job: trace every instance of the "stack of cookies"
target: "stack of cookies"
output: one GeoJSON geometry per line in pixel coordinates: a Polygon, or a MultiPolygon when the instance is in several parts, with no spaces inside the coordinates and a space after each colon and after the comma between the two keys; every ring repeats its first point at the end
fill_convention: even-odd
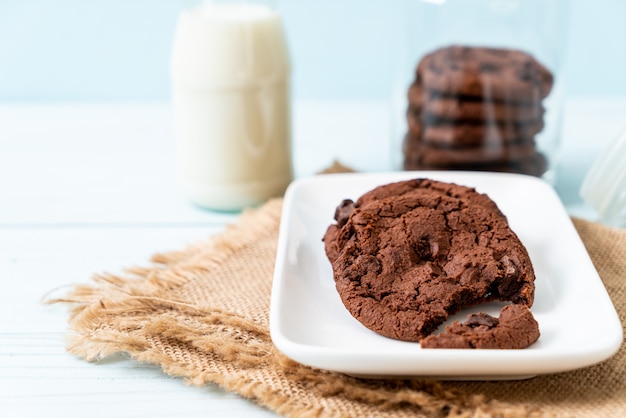
{"type": "Polygon", "coordinates": [[[544,108],[541,101],[549,94],[553,84],[553,77],[550,71],[529,54],[519,50],[458,46],[448,46],[426,55],[418,65],[415,79],[408,92],[409,104],[407,114],[408,128],[403,147],[405,169],[454,169],[515,172],[540,176],[545,172],[547,165],[546,157],[536,149],[535,135],[543,129],[544,108]]]}

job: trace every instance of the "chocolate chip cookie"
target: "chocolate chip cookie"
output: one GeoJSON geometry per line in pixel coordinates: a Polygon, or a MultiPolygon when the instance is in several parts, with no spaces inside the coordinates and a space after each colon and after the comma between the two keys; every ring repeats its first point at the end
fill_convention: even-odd
{"type": "Polygon", "coordinates": [[[534,299],[534,273],[531,261],[525,248],[517,236],[510,228],[504,215],[489,197],[469,187],[426,179],[414,179],[380,186],[361,196],[356,202],[344,199],[335,212],[335,223],[329,226],[323,238],[327,255],[332,264],[335,285],[342,302],[351,314],[366,327],[386,337],[408,341],[418,341],[430,334],[452,314],[466,307],[494,300],[505,301],[531,306],[534,299]]]}
{"type": "Polygon", "coordinates": [[[510,121],[521,123],[543,120],[545,109],[540,101],[528,103],[515,103],[499,102],[485,98],[465,98],[455,95],[444,96],[433,91],[425,89],[417,83],[413,83],[408,90],[408,98],[409,106],[415,112],[419,113],[424,120],[436,120],[470,122],[484,122],[488,123],[510,121]]]}
{"type": "Polygon", "coordinates": [[[539,177],[546,171],[548,164],[547,158],[540,152],[535,152],[532,156],[516,161],[474,164],[468,163],[447,163],[435,165],[428,165],[421,161],[419,151],[409,147],[405,152],[405,156],[403,166],[404,170],[422,170],[426,169],[433,170],[452,170],[481,171],[515,173],[525,174],[539,177]]]}
{"type": "Polygon", "coordinates": [[[446,328],[445,332],[435,335],[430,335],[421,341],[421,348],[468,348],[491,349],[522,349],[528,347],[539,339],[540,333],[538,324],[529,308],[524,305],[517,304],[504,306],[501,310],[498,319],[484,313],[470,314],[464,323],[456,321],[446,328]]]}
{"type": "Polygon", "coordinates": [[[554,82],[551,72],[529,54],[519,50],[482,47],[473,47],[453,45],[429,53],[421,60],[417,68],[416,79],[418,83],[442,94],[472,97],[502,102],[537,103],[547,96],[551,90],[554,82]]]}
{"type": "Polygon", "coordinates": [[[407,155],[421,167],[442,167],[446,166],[512,163],[529,158],[536,154],[536,148],[533,140],[513,143],[503,144],[499,142],[489,143],[479,147],[475,146],[465,147],[441,147],[432,145],[412,136],[408,136],[405,140],[407,155]]]}
{"type": "Polygon", "coordinates": [[[536,134],[543,129],[543,121],[539,120],[521,124],[510,122],[485,122],[480,124],[457,121],[451,121],[435,123],[427,120],[423,121],[419,119],[419,115],[410,111],[407,115],[408,129],[410,134],[421,139],[422,143],[443,147],[477,147],[499,145],[524,142],[532,142],[536,134]]]}

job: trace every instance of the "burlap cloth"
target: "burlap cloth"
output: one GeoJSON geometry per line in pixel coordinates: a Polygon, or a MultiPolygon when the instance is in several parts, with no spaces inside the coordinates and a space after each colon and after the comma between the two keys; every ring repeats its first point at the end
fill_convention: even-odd
{"type": "MultiPolygon", "coordinates": [[[[182,377],[195,386],[213,383],[287,417],[470,417],[575,416],[626,417],[626,351],[623,346],[615,356],[600,364],[580,370],[537,377],[529,380],[497,382],[442,382],[423,380],[364,380],[302,366],[288,359],[276,350],[271,341],[268,325],[269,303],[282,200],[272,200],[259,209],[246,212],[222,234],[179,251],[155,255],[147,267],[132,268],[122,275],[97,275],[91,284],[76,287],[67,298],[50,301],[71,303],[68,351],[89,361],[96,361],[122,351],[138,361],[157,364],[169,375],[182,377]]],[[[599,224],[573,219],[574,223],[617,308],[622,324],[626,323],[626,231],[610,229],[599,224]]]]}

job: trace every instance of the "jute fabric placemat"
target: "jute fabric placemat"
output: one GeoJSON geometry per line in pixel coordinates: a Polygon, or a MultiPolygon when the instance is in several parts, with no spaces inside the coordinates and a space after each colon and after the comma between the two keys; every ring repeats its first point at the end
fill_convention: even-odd
{"type": "MultiPolygon", "coordinates": [[[[68,351],[89,361],[97,361],[122,351],[138,361],[157,364],[169,375],[181,377],[194,385],[214,383],[287,417],[524,417],[532,416],[619,417],[626,415],[626,359],[624,345],[615,356],[600,364],[580,370],[519,381],[497,382],[443,382],[424,380],[377,380],[359,379],[303,366],[288,359],[274,348],[269,333],[268,312],[282,200],[272,200],[259,209],[247,211],[221,234],[178,251],[155,255],[147,266],[131,268],[122,274],[96,275],[90,284],[75,287],[66,298],[49,301],[72,304],[69,322],[68,351]]],[[[595,223],[574,219],[574,223],[618,310],[622,323],[626,323],[626,231],[611,229],[595,223]]],[[[592,305],[580,309],[593,309],[592,305]]]]}

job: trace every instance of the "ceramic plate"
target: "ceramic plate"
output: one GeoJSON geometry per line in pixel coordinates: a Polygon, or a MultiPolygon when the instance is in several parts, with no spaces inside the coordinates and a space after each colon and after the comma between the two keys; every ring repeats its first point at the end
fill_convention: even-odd
{"type": "MultiPolygon", "coordinates": [[[[271,300],[270,319],[271,336],[277,348],[293,360],[309,366],[364,377],[433,377],[449,379],[517,379],[585,367],[606,359],[617,351],[622,341],[622,328],[612,303],[567,213],[552,187],[541,179],[522,175],[469,172],[422,171],[367,174],[332,174],[300,179],[291,184],[285,196],[271,300]],[[540,326],[541,338],[531,347],[521,350],[421,349],[419,343],[403,342],[383,337],[365,328],[345,309],[335,289],[331,266],[325,255],[322,239],[328,225],[332,223],[335,207],[345,198],[355,199],[375,186],[416,177],[425,177],[473,187],[491,197],[507,217],[510,225],[527,248],[535,269],[536,279],[535,301],[532,310],[540,326]]],[[[461,312],[448,320],[462,319],[470,312],[483,311],[497,316],[502,304],[492,303],[461,312]]]]}

